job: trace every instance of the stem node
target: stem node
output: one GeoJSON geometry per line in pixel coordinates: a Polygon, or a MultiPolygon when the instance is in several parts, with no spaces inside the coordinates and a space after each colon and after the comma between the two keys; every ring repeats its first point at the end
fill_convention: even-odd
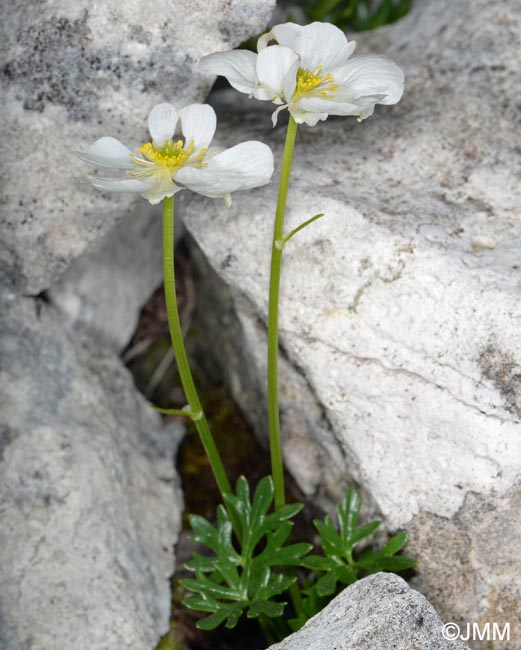
{"type": "Polygon", "coordinates": [[[194,422],[208,458],[216,481],[221,494],[231,493],[231,487],[219,453],[202,408],[189,365],[184,343],[177,305],[174,266],[174,197],[166,197],[163,202],[163,249],[165,297],[169,328],[179,374],[188,404],[189,410],[182,409],[178,411],[165,409],[155,409],[164,413],[170,411],[171,414],[180,414],[190,417],[194,422]]]}

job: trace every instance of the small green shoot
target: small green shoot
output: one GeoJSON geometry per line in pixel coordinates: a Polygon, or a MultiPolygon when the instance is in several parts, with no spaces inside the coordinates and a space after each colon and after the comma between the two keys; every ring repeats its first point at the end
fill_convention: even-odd
{"type": "Polygon", "coordinates": [[[361,501],[358,492],[350,487],[345,498],[337,508],[337,527],[328,515],[323,521],[315,520],[314,524],[320,536],[320,545],[324,555],[308,555],[303,561],[303,565],[315,573],[315,581],[308,580],[304,584],[303,593],[303,612],[296,618],[291,620],[290,624],[294,630],[299,629],[307,619],[319,612],[338,591],[338,585],[347,586],[366,575],[380,571],[397,572],[416,567],[416,560],[397,554],[407,543],[407,532],[401,532],[394,536],[377,552],[368,545],[359,553],[357,547],[375,533],[382,523],[374,521],[358,527],[361,501]]]}

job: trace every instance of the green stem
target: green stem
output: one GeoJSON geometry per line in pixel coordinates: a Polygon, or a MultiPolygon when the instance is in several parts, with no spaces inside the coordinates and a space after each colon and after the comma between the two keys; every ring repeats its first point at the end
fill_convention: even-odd
{"type": "Polygon", "coordinates": [[[201,418],[202,414],[201,412],[195,413],[185,409],[170,409],[158,407],[154,405],[150,405],[151,409],[159,413],[167,415],[173,415],[186,417],[195,421],[201,418]]]}
{"type": "Polygon", "coordinates": [[[282,258],[283,250],[276,245],[284,238],[284,220],[288,187],[297,129],[297,124],[290,115],[284,149],[273,235],[269,294],[267,380],[269,433],[272,473],[275,492],[274,498],[276,510],[285,504],[285,496],[282,451],[281,447],[278,390],[278,312],[282,258]]]}
{"type": "Polygon", "coordinates": [[[192,376],[184,344],[177,305],[174,268],[174,197],[164,198],[163,205],[163,254],[165,299],[170,333],[180,378],[191,413],[198,415],[193,420],[207,455],[218,486],[222,494],[231,492],[231,487],[225,470],[199,399],[192,376]]]}
{"type": "Polygon", "coordinates": [[[285,235],[283,239],[276,242],[276,246],[282,250],[291,238],[306,227],[315,221],[324,216],[324,213],[320,213],[315,215],[295,228],[286,235],[285,235]]]}
{"type": "Polygon", "coordinates": [[[270,619],[267,617],[260,616],[257,620],[264,636],[267,642],[270,646],[278,642],[279,640],[276,634],[275,635],[270,624],[270,619]]]}
{"type": "Polygon", "coordinates": [[[289,590],[295,612],[296,618],[303,619],[305,620],[306,616],[304,611],[302,597],[299,586],[297,582],[296,582],[291,585],[289,590]]]}

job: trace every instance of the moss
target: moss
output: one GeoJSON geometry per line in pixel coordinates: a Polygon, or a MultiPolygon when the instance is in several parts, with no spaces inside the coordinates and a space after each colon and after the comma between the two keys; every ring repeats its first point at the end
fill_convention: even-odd
{"type": "Polygon", "coordinates": [[[155,650],[183,650],[183,642],[177,638],[175,630],[171,630],[163,636],[160,640],[155,650]]]}

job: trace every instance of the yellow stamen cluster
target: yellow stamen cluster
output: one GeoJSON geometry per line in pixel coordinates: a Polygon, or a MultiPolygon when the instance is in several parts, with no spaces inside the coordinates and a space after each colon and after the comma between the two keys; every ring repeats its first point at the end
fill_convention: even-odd
{"type": "Polygon", "coordinates": [[[159,147],[153,142],[149,142],[141,146],[139,149],[140,154],[132,155],[133,163],[137,166],[129,173],[134,177],[140,177],[160,174],[161,178],[167,173],[172,179],[180,168],[188,164],[192,166],[203,167],[207,165],[204,161],[204,156],[207,150],[206,148],[201,149],[195,158],[189,159],[196,149],[193,139],[187,148],[184,148],[184,144],[182,140],[175,141],[169,140],[159,147]]]}
{"type": "Polygon", "coordinates": [[[318,66],[315,73],[303,68],[299,68],[297,72],[296,85],[293,97],[294,101],[306,95],[319,95],[325,97],[331,96],[329,91],[333,91],[337,90],[337,85],[333,84],[334,80],[333,76],[329,73],[320,75],[323,66],[318,66]]]}
{"type": "Polygon", "coordinates": [[[194,150],[193,146],[188,147],[188,149],[184,150],[182,139],[175,142],[170,140],[158,148],[153,142],[149,142],[139,148],[143,158],[134,157],[134,162],[139,165],[149,168],[149,163],[153,163],[157,167],[168,169],[172,174],[185,164],[191,154],[194,150]]]}

